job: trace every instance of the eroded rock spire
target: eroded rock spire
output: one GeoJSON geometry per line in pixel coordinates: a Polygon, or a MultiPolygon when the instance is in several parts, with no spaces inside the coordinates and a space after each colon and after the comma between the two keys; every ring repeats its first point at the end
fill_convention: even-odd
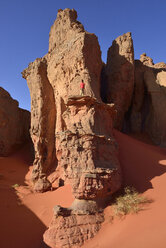
{"type": "Polygon", "coordinates": [[[52,247],[70,247],[76,244],[82,245],[86,240],[94,236],[99,229],[103,218],[101,204],[111,195],[121,187],[121,171],[117,155],[118,151],[116,142],[113,136],[113,119],[115,116],[115,111],[114,104],[103,104],[100,97],[100,84],[102,65],[100,48],[97,37],[93,34],[86,32],[81,24],[77,20],[77,14],[75,10],[66,9],[58,11],[57,18],[51,29],[49,39],[49,52],[42,59],[38,59],[31,63],[28,68],[24,70],[23,77],[27,79],[28,85],[30,89],[32,106],[31,131],[32,139],[34,143],[35,153],[34,169],[32,175],[34,183],[34,189],[38,191],[44,191],[50,188],[52,182],[49,182],[47,178],[49,170],[54,168],[55,178],[66,183],[71,183],[75,200],[71,208],[65,209],[60,207],[56,208],[52,223],[44,236],[45,242],[52,247]],[[80,97],[80,83],[83,79],[85,86],[84,95],[80,97]],[[68,236],[72,229],[77,235],[68,236]],[[68,224],[61,226],[61,220],[68,224]],[[95,212],[90,206],[95,206],[95,212]]]}

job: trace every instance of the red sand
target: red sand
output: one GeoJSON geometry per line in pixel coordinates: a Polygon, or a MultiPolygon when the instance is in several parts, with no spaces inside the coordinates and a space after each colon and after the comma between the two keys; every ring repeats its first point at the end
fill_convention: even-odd
{"type": "Polygon", "coordinates": [[[133,215],[129,215],[122,219],[116,218],[113,223],[109,222],[109,215],[111,215],[111,208],[109,207],[105,210],[106,220],[101,229],[94,239],[86,243],[84,247],[89,248],[137,248],[166,248],[166,199],[165,195],[166,183],[166,150],[150,145],[141,142],[116,131],[115,134],[120,150],[120,160],[123,170],[125,185],[132,185],[139,191],[144,193],[148,198],[153,200],[154,202],[145,207],[145,210],[133,215]]]}
{"type": "Polygon", "coordinates": [[[22,149],[20,152],[11,157],[5,158],[0,157],[0,248],[43,248],[42,243],[42,236],[48,225],[51,220],[53,213],[53,207],[56,205],[60,205],[65,207],[69,207],[73,201],[73,197],[71,193],[71,188],[69,184],[56,190],[51,192],[42,193],[32,193],[29,187],[25,183],[25,176],[27,180],[30,173],[28,172],[29,168],[28,153],[27,155],[25,149],[22,149]],[[14,189],[12,186],[16,184],[21,185],[21,186],[14,189]]]}
{"type": "MultiPolygon", "coordinates": [[[[129,137],[116,131],[115,133],[120,149],[120,159],[123,170],[125,184],[135,186],[137,190],[155,201],[147,206],[145,210],[135,215],[128,215],[123,220],[115,219],[112,224],[110,219],[111,211],[109,206],[105,211],[106,220],[98,234],[90,241],[83,246],[89,248],[166,248],[166,200],[165,196],[166,182],[166,150],[144,143],[129,137]]],[[[29,187],[25,184],[25,177],[27,182],[29,175],[29,164],[28,157],[24,149],[16,154],[7,158],[0,158],[0,236],[0,248],[42,248],[42,236],[50,221],[52,216],[52,207],[59,204],[65,207],[70,206],[73,200],[71,189],[69,185],[62,187],[55,191],[41,194],[35,194],[31,192],[29,187]],[[15,184],[23,185],[15,189],[11,186],[15,184]]]]}

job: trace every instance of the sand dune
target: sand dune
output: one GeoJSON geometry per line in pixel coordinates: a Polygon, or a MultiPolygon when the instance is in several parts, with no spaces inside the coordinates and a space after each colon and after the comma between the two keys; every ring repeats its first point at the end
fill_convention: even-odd
{"type": "MultiPolygon", "coordinates": [[[[111,211],[111,207],[105,208],[105,214],[106,220],[98,234],[83,246],[87,248],[148,248],[166,248],[166,216],[165,212],[166,206],[165,190],[166,186],[166,150],[142,142],[116,131],[115,135],[118,142],[120,151],[119,156],[122,166],[124,177],[124,184],[133,186],[149,198],[154,202],[146,206],[145,210],[133,215],[129,215],[122,219],[117,218],[112,222],[110,221],[111,211]]],[[[0,248],[42,248],[42,236],[51,219],[53,206],[59,204],[65,207],[70,206],[73,200],[71,189],[69,185],[62,187],[55,191],[43,193],[32,193],[27,183],[29,178],[30,162],[29,155],[25,148],[15,154],[7,158],[0,158],[0,216],[1,220],[0,225],[0,248]],[[20,187],[13,188],[16,183],[20,187]]]]}
{"type": "Polygon", "coordinates": [[[145,210],[133,215],[129,215],[122,219],[117,218],[110,224],[108,220],[111,213],[111,208],[109,207],[105,210],[106,220],[101,229],[95,238],[87,243],[84,247],[90,248],[122,248],[166,248],[166,212],[165,214],[166,204],[165,192],[166,184],[166,150],[141,142],[116,131],[115,135],[119,145],[120,152],[119,156],[123,171],[124,177],[124,184],[134,186],[137,190],[141,192],[154,202],[145,207],[145,210]]]}

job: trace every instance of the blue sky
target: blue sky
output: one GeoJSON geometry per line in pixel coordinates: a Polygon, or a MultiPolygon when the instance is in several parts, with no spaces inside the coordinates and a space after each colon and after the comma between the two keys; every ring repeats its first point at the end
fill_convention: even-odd
{"type": "Polygon", "coordinates": [[[86,30],[97,35],[101,48],[103,61],[106,61],[107,50],[111,45],[112,41],[120,35],[127,32],[131,31],[134,42],[135,58],[139,58],[141,53],[146,52],[148,56],[152,57],[155,63],[160,62],[166,62],[166,0],[160,0],[95,0],[25,0],[0,0],[0,86],[7,90],[13,98],[18,100],[21,108],[30,110],[30,97],[28,88],[25,79],[22,79],[21,72],[30,62],[34,61],[37,57],[41,57],[47,53],[48,49],[48,40],[50,28],[56,18],[58,9],[73,8],[77,10],[78,15],[78,19],[84,26],[86,30]]]}

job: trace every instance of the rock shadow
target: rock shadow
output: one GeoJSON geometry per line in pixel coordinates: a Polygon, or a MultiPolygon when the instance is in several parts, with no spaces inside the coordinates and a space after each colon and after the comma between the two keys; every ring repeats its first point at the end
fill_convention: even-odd
{"type": "Polygon", "coordinates": [[[27,161],[29,162],[33,160],[27,151],[27,146],[15,154],[13,154],[9,157],[0,157],[0,200],[0,229],[1,233],[0,238],[0,247],[7,248],[41,248],[42,246],[43,234],[46,229],[46,227],[36,215],[29,209],[21,203],[16,193],[16,184],[21,185],[25,185],[25,176],[29,170],[27,161]]]}
{"type": "Polygon", "coordinates": [[[136,60],[132,63],[126,57],[120,54],[120,47],[116,40],[111,44],[113,45],[108,49],[107,64],[103,64],[101,75],[101,83],[100,94],[103,102],[108,103],[115,103],[115,107],[117,110],[117,114],[114,123],[114,127],[123,132],[129,134],[145,134],[155,144],[166,148],[166,133],[165,129],[166,121],[166,113],[163,111],[166,97],[166,88],[164,85],[164,76],[160,74],[163,82],[159,82],[159,72],[166,72],[166,65],[163,63],[159,63],[154,65],[152,59],[146,56],[146,54],[141,55],[141,60],[136,60]]]}
{"type": "Polygon", "coordinates": [[[119,158],[121,165],[123,176],[124,181],[123,182],[124,186],[134,186],[138,191],[142,193],[149,189],[153,189],[152,179],[160,176],[166,173],[166,166],[160,164],[160,161],[166,159],[166,149],[161,149],[161,148],[150,145],[144,143],[127,136],[115,130],[115,136],[117,141],[119,145],[119,158]]]}

